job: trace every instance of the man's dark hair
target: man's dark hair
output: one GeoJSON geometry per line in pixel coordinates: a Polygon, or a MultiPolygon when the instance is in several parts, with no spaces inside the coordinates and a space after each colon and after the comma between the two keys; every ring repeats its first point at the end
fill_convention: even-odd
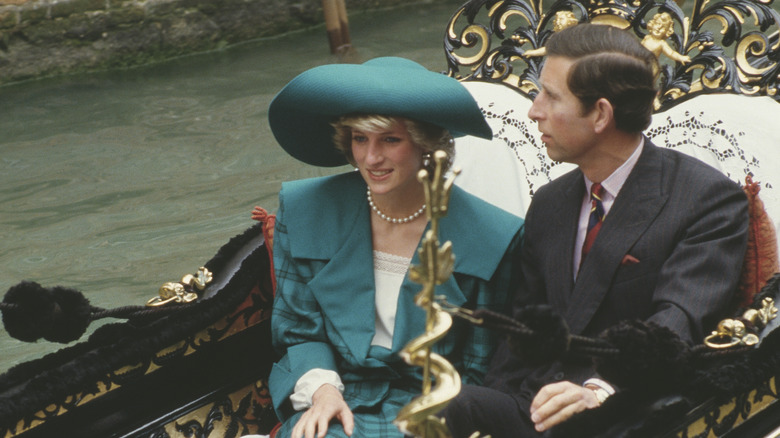
{"type": "Polygon", "coordinates": [[[568,76],[568,86],[571,91],[582,103],[586,110],[592,108],[598,99],[604,98],[612,104],[617,128],[626,132],[641,132],[650,125],[654,101],[657,91],[655,84],[655,71],[657,71],[657,60],[651,52],[642,46],[638,39],[627,32],[608,25],[597,25],[584,23],[560,31],[552,35],[546,45],[547,56],[557,56],[575,59],[568,76]]]}

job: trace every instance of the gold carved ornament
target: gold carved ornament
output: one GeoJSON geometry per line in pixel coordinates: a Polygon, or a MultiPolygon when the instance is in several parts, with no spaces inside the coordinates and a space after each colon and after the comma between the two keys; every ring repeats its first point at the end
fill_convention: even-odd
{"type": "Polygon", "coordinates": [[[438,235],[439,220],[447,214],[449,198],[454,178],[461,170],[453,169],[453,175],[445,180],[442,164],[449,158],[444,151],[436,151],[433,155],[435,166],[433,178],[429,178],[428,172],[422,169],[418,174],[418,179],[423,183],[426,200],[426,215],[431,224],[430,228],[426,233],[418,250],[420,265],[410,267],[410,279],[423,285],[422,290],[415,296],[415,303],[426,311],[425,333],[410,341],[399,354],[408,364],[423,367],[422,393],[399,411],[393,423],[403,432],[417,437],[438,438],[449,438],[451,435],[443,419],[434,416],[443,408],[460,392],[461,384],[459,373],[445,358],[431,351],[433,344],[444,337],[452,324],[452,317],[441,309],[434,299],[435,286],[444,283],[451,275],[454,264],[451,241],[439,246],[438,235]]]}
{"type": "Polygon", "coordinates": [[[771,97],[780,102],[780,57],[780,11],[773,3],[778,0],[657,0],[653,2],[630,0],[588,1],[558,0],[549,4],[531,0],[470,0],[456,12],[448,25],[444,43],[449,75],[460,80],[504,83],[532,100],[539,91],[539,76],[546,53],[546,42],[552,34],[579,22],[609,25],[634,33],[659,61],[657,71],[660,93],[655,105],[656,112],[662,111],[699,94],[724,93],[771,97]]]}
{"type": "Polygon", "coordinates": [[[752,346],[757,344],[760,340],[758,336],[758,332],[765,327],[773,319],[777,316],[778,310],[775,306],[773,299],[767,297],[762,300],[761,309],[750,309],[744,312],[743,317],[731,319],[724,319],[717,325],[717,329],[704,339],[704,344],[713,349],[725,349],[742,346],[752,346]]]}
{"type": "Polygon", "coordinates": [[[195,301],[199,296],[196,291],[202,292],[205,288],[213,279],[213,275],[209,270],[204,267],[200,267],[195,275],[190,274],[184,275],[179,282],[167,282],[162,285],[158,292],[159,295],[148,300],[146,306],[154,307],[166,305],[170,303],[189,303],[195,301]]]}

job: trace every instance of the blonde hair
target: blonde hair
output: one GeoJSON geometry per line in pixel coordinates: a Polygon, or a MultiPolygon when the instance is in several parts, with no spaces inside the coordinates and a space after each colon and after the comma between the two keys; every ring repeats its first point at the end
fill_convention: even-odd
{"type": "MultiPolygon", "coordinates": [[[[444,150],[448,155],[449,159],[444,165],[444,171],[449,169],[455,154],[453,136],[444,128],[425,122],[398,117],[394,117],[379,115],[344,115],[331,124],[335,130],[333,138],[335,148],[344,154],[348,162],[354,166],[356,165],[352,152],[352,129],[368,132],[377,132],[389,129],[397,122],[403,123],[414,145],[418,146],[423,152],[424,156],[432,154],[435,150],[444,150]]],[[[425,159],[423,166],[432,176],[434,163],[432,159],[425,159]]]]}

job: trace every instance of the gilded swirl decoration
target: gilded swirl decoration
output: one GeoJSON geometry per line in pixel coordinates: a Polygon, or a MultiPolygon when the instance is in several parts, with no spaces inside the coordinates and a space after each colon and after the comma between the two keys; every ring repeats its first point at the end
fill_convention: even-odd
{"type": "Polygon", "coordinates": [[[539,75],[544,62],[544,47],[547,40],[555,31],[577,22],[590,22],[615,26],[631,32],[660,59],[659,86],[661,92],[655,108],[662,111],[699,94],[722,93],[769,96],[779,101],[778,88],[780,81],[780,13],[772,0],[690,0],[677,2],[672,0],[653,1],[595,0],[588,2],[565,0],[553,2],[509,0],[474,0],[467,3],[452,16],[445,39],[449,75],[465,81],[476,80],[506,84],[532,99],[537,93],[539,75]]]}

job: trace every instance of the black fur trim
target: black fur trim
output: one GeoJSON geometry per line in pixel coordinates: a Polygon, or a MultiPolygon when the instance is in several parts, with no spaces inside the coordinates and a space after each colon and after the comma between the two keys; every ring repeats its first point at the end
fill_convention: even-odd
{"type": "Polygon", "coordinates": [[[604,332],[601,337],[619,349],[618,357],[607,360],[596,359],[596,367],[600,375],[620,387],[629,387],[646,394],[662,394],[674,390],[691,377],[693,356],[691,348],[671,330],[653,323],[637,321],[629,321],[620,323],[604,332]]]}
{"type": "Polygon", "coordinates": [[[564,318],[548,306],[539,305],[539,306],[525,306],[515,315],[515,319],[521,322],[530,330],[530,334],[511,334],[508,338],[508,344],[514,355],[524,363],[533,366],[549,363],[562,357],[568,352],[570,341],[569,330],[564,318]]]}

